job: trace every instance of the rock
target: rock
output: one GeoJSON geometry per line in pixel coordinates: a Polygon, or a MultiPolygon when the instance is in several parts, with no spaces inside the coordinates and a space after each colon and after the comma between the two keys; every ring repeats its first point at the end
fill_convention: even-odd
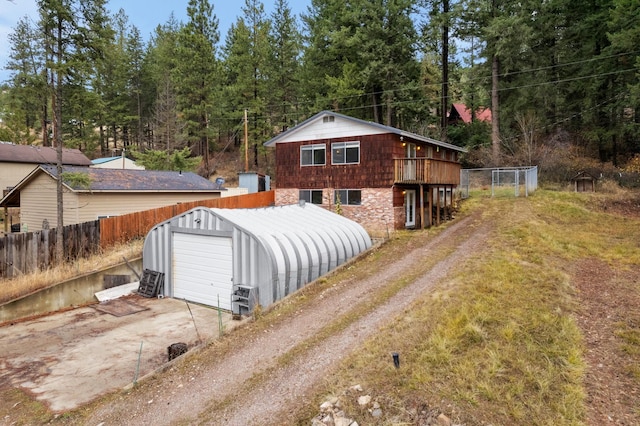
{"type": "Polygon", "coordinates": [[[451,420],[444,414],[442,413],[438,415],[437,420],[437,424],[440,426],[451,426],[451,420]]]}
{"type": "Polygon", "coordinates": [[[335,424],[333,417],[331,414],[327,414],[321,421],[322,425],[329,426],[334,426],[335,424]]]}
{"type": "Polygon", "coordinates": [[[360,396],[358,399],[358,403],[360,406],[364,406],[368,405],[371,401],[371,396],[369,395],[363,395],[365,396],[360,396]]]}
{"type": "Polygon", "coordinates": [[[363,390],[363,389],[360,384],[356,385],[355,385],[350,388],[350,390],[358,392],[362,392],[363,390]]]}
{"type": "Polygon", "coordinates": [[[185,354],[188,350],[188,345],[185,343],[179,342],[181,343],[174,343],[167,347],[168,357],[168,361],[170,361],[176,358],[181,355],[185,354]]]}
{"type": "Polygon", "coordinates": [[[380,408],[376,408],[371,411],[371,415],[375,418],[380,418],[382,415],[382,410],[380,408]]]}
{"type": "Polygon", "coordinates": [[[314,418],[311,425],[314,426],[325,426],[325,423],[322,421],[316,418],[314,418]]]}
{"type": "Polygon", "coordinates": [[[334,417],[335,426],[350,426],[353,424],[353,420],[349,418],[345,417],[336,417],[335,419],[334,417]]]}
{"type": "Polygon", "coordinates": [[[325,412],[332,409],[334,404],[329,401],[324,401],[320,406],[320,410],[324,412],[325,412]]]}

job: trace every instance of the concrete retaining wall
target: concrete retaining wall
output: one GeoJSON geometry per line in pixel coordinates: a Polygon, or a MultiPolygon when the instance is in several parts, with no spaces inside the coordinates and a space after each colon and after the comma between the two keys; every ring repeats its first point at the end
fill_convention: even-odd
{"type": "MultiPolygon", "coordinates": [[[[94,294],[109,287],[105,282],[105,275],[131,275],[130,282],[137,281],[137,276],[125,262],[116,266],[100,271],[84,275],[58,284],[0,305],[0,324],[3,323],[45,314],[56,311],[98,302],[94,294]]],[[[142,275],[142,257],[128,262],[138,274],[142,275]]]]}

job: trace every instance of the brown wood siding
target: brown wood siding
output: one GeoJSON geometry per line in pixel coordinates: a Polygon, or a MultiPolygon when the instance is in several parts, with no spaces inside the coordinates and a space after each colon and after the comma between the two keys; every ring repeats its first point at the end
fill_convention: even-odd
{"type": "Polygon", "coordinates": [[[281,188],[301,188],[310,189],[333,188],[372,188],[389,187],[393,185],[393,158],[402,156],[403,149],[396,136],[391,134],[325,139],[299,143],[286,143],[278,144],[276,151],[276,187],[281,188]],[[331,165],[331,144],[335,142],[360,141],[360,164],[331,165]],[[326,144],[326,158],[324,166],[300,166],[300,146],[312,144],[326,144]]]}
{"type": "MultiPolygon", "coordinates": [[[[406,157],[405,147],[399,136],[391,133],[385,134],[342,138],[322,139],[300,142],[277,143],[276,154],[276,170],[275,187],[282,188],[320,189],[325,188],[355,189],[364,188],[388,188],[398,181],[397,177],[396,160],[406,157]],[[331,143],[336,142],[360,141],[360,164],[331,165],[331,143]],[[300,166],[300,146],[324,143],[326,150],[325,166],[300,166]]],[[[404,142],[417,144],[416,159],[425,159],[431,153],[438,159],[428,162],[421,161],[421,166],[428,163],[429,167],[423,169],[427,179],[421,183],[458,184],[460,167],[458,162],[438,160],[443,156],[457,158],[454,151],[407,139],[404,142]]]]}

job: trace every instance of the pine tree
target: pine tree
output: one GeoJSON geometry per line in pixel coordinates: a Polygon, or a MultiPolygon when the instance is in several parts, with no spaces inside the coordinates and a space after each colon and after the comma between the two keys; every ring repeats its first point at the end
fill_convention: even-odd
{"type": "Polygon", "coordinates": [[[213,142],[214,131],[209,125],[210,112],[215,103],[216,83],[219,79],[218,71],[219,67],[216,55],[216,46],[219,40],[218,20],[213,11],[213,6],[206,0],[190,0],[187,8],[188,22],[179,30],[178,37],[177,62],[172,74],[177,96],[178,106],[183,116],[185,137],[194,154],[202,156],[204,169],[201,173],[206,177],[210,175],[209,154],[213,142]]]}
{"type": "Polygon", "coordinates": [[[269,37],[269,43],[271,47],[269,65],[267,69],[268,77],[269,112],[273,125],[283,131],[295,124],[299,113],[299,98],[301,89],[300,70],[299,60],[302,52],[301,37],[296,19],[292,14],[287,0],[276,0],[275,9],[271,16],[272,25],[269,37]]]}
{"type": "Polygon", "coordinates": [[[32,27],[30,21],[25,17],[19,21],[14,31],[9,35],[8,39],[10,46],[10,58],[6,68],[11,71],[10,89],[8,95],[10,108],[4,118],[4,125],[9,129],[10,139],[5,139],[17,143],[30,143],[35,140],[35,136],[31,134],[31,130],[40,128],[43,146],[50,146],[47,122],[49,98],[46,91],[47,79],[43,53],[40,47],[41,41],[37,33],[37,29],[32,27]]]}
{"type": "Polygon", "coordinates": [[[248,112],[249,120],[249,141],[253,155],[253,165],[258,166],[259,151],[263,148],[261,142],[272,136],[271,124],[265,119],[268,115],[267,107],[268,99],[272,96],[268,92],[269,60],[272,56],[269,35],[271,23],[265,14],[263,4],[255,0],[245,0],[242,16],[237,19],[230,29],[225,42],[224,53],[224,62],[227,79],[225,96],[228,100],[227,107],[229,111],[229,115],[235,123],[241,123],[245,108],[248,112]]]}

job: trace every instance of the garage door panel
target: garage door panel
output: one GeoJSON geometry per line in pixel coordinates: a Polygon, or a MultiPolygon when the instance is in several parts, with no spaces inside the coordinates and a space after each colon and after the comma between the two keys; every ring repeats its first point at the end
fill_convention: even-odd
{"type": "Polygon", "coordinates": [[[173,297],[208,305],[230,310],[230,299],[233,286],[232,277],[232,246],[230,237],[218,237],[189,234],[173,233],[173,297]]]}

